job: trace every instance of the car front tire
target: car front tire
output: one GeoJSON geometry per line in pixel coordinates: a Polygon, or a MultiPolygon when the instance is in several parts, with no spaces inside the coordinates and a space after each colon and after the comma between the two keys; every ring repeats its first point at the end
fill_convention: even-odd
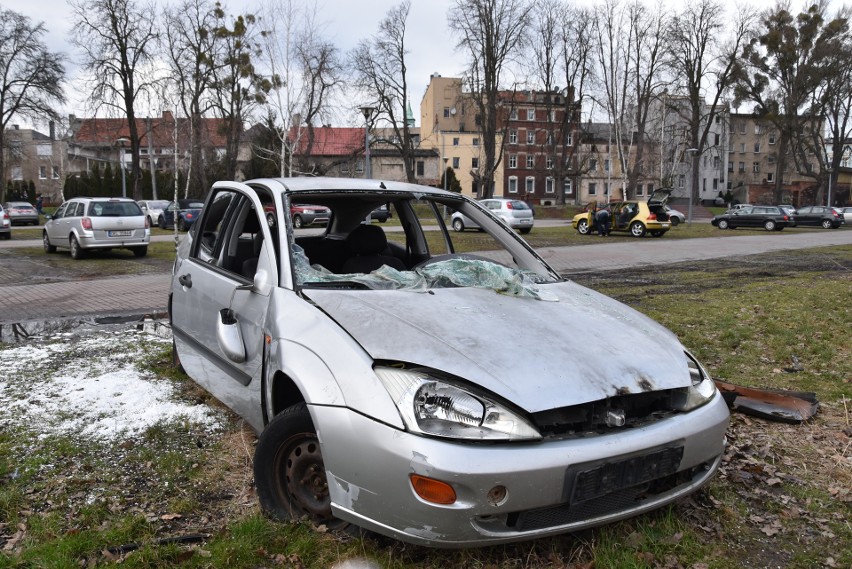
{"type": "Polygon", "coordinates": [[[588,235],[590,232],[589,223],[587,219],[582,219],[578,222],[577,229],[578,233],[582,235],[588,235]]]}
{"type": "Polygon", "coordinates": [[[258,496],[262,509],[273,518],[284,521],[297,520],[304,516],[317,525],[325,525],[332,529],[341,529],[349,524],[333,517],[330,504],[330,495],[319,440],[306,405],[299,403],[283,411],[270,422],[259,437],[254,456],[254,476],[258,496]]]}
{"type": "Polygon", "coordinates": [[[293,226],[295,229],[299,229],[303,227],[304,223],[302,217],[296,214],[293,218],[292,223],[293,221],[293,226]]]}
{"type": "MultiPolygon", "coordinates": [[[[51,254],[56,252],[57,248],[53,245],[50,242],[47,232],[45,231],[43,234],[43,245],[45,253],[51,254]]],[[[11,234],[8,234],[7,238],[11,237],[11,234]]]]}
{"type": "Polygon", "coordinates": [[[722,230],[726,230],[729,228],[729,224],[727,220],[719,220],[718,223],[718,228],[722,230]]]}

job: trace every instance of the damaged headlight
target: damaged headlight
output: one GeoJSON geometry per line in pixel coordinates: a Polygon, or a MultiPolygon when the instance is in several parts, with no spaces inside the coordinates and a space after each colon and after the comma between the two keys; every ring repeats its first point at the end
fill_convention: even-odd
{"type": "Polygon", "coordinates": [[[375,371],[395,402],[408,429],[413,432],[449,438],[481,440],[537,440],[542,437],[535,428],[516,413],[482,395],[432,376],[426,371],[405,370],[387,367],[376,367],[375,371]]]}
{"type": "Polygon", "coordinates": [[[716,392],[715,384],[710,376],[703,367],[690,353],[686,352],[687,360],[687,365],[692,385],[689,387],[678,391],[673,402],[674,407],[681,411],[689,411],[698,407],[710,401],[716,392]]]}

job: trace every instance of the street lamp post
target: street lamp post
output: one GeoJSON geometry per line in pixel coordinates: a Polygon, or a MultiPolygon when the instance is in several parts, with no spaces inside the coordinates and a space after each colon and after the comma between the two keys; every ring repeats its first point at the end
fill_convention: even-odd
{"type": "Polygon", "coordinates": [[[696,188],[696,170],[695,157],[698,152],[698,148],[688,148],[685,152],[691,156],[690,168],[690,189],[688,199],[688,203],[687,224],[691,226],[693,211],[693,195],[696,188]]]}
{"type": "Polygon", "coordinates": [[[364,172],[366,180],[372,178],[371,168],[369,131],[370,129],[370,120],[373,114],[376,110],[376,108],[371,106],[363,106],[358,108],[362,113],[365,119],[365,167],[364,172]]]}
{"type": "Polygon", "coordinates": [[[827,168],[828,176],[828,185],[827,204],[828,208],[832,206],[831,196],[832,194],[832,168],[827,168]]]}
{"type": "Polygon", "coordinates": [[[126,190],[125,167],[125,156],[124,147],[125,143],[130,142],[130,140],[124,137],[122,137],[118,139],[117,138],[116,143],[119,147],[119,166],[121,170],[122,190],[122,197],[126,197],[126,190]]]}

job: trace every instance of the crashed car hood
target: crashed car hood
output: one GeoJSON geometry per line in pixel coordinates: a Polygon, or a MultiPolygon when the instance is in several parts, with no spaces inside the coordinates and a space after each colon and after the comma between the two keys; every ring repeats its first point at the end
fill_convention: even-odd
{"type": "Polygon", "coordinates": [[[303,289],[304,294],[336,321],[376,360],[399,361],[436,369],[480,385],[530,412],[583,403],[617,395],[689,386],[690,378],[682,345],[672,333],[649,318],[612,299],[569,281],[540,287],[560,299],[553,302],[501,295],[489,289],[465,288],[438,288],[423,292],[404,291],[303,289]]]}

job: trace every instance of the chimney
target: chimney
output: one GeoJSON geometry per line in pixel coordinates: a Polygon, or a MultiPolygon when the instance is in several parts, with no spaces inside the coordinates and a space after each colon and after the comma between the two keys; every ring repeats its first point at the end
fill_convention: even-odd
{"type": "Polygon", "coordinates": [[[49,121],[49,137],[51,141],[55,140],[55,122],[53,121],[49,121]]]}

